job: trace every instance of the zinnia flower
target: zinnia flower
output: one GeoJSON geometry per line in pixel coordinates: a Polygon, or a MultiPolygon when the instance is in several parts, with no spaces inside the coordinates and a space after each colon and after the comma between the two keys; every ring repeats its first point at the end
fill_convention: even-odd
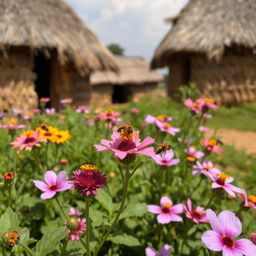
{"type": "Polygon", "coordinates": [[[46,103],[50,101],[50,98],[47,97],[43,97],[39,99],[39,102],[42,103],[46,103]]]}
{"type": "MultiPolygon", "coordinates": [[[[72,176],[73,182],[71,182],[72,186],[72,189],[76,189],[81,195],[86,196],[95,195],[97,194],[96,190],[98,189],[102,189],[106,184],[106,176],[100,172],[95,169],[89,167],[86,169],[81,169],[75,170],[73,171],[74,175],[72,176]]],[[[94,166],[92,165],[88,165],[89,166],[94,166]]],[[[84,167],[82,166],[82,168],[86,168],[84,167]]],[[[88,166],[86,165],[84,165],[84,166],[88,166]]]]}
{"type": "Polygon", "coordinates": [[[160,165],[165,166],[169,166],[176,165],[181,161],[178,159],[173,159],[174,155],[174,154],[173,150],[168,150],[167,152],[161,155],[162,154],[156,154],[154,158],[155,162],[160,165]]]}
{"type": "Polygon", "coordinates": [[[221,142],[215,139],[209,139],[211,140],[206,139],[203,139],[202,141],[201,139],[201,143],[204,147],[205,145],[206,150],[210,152],[215,152],[213,153],[220,154],[222,152],[222,148],[218,147],[220,146],[217,144],[221,142]]]}
{"type": "Polygon", "coordinates": [[[159,254],[155,249],[151,247],[147,247],[145,250],[145,252],[146,256],[170,256],[171,254],[171,247],[167,244],[166,244],[161,248],[159,254]]]}
{"type": "Polygon", "coordinates": [[[52,171],[48,171],[44,174],[44,178],[45,182],[39,181],[40,180],[35,180],[33,181],[36,187],[42,191],[45,192],[41,194],[41,199],[46,200],[44,199],[49,199],[53,197],[54,197],[57,192],[64,191],[70,189],[71,189],[71,185],[69,181],[67,180],[67,176],[65,171],[61,171],[57,176],[56,173],[52,171]]]}
{"type": "Polygon", "coordinates": [[[83,113],[88,114],[90,112],[88,106],[84,105],[82,105],[80,106],[76,109],[77,114],[78,113],[83,113]]]}
{"type": "Polygon", "coordinates": [[[26,127],[27,126],[20,124],[22,125],[18,125],[16,121],[8,121],[6,125],[0,125],[0,128],[6,129],[10,131],[16,130],[18,129],[22,129],[26,127]]]}
{"type": "Polygon", "coordinates": [[[69,98],[64,98],[60,100],[60,103],[64,104],[68,104],[72,103],[73,99],[69,98]]]}
{"type": "Polygon", "coordinates": [[[122,160],[128,156],[136,154],[143,154],[148,156],[153,157],[155,156],[154,149],[153,147],[147,147],[150,145],[154,143],[154,139],[150,137],[146,137],[142,142],[140,142],[139,137],[139,133],[138,131],[134,131],[130,132],[129,130],[125,130],[123,131],[118,132],[114,132],[111,136],[112,140],[110,141],[104,139],[100,142],[104,145],[94,145],[97,151],[111,151],[115,153],[115,156],[122,160]]]}
{"type": "Polygon", "coordinates": [[[120,113],[110,109],[108,110],[107,110],[103,112],[100,113],[100,117],[108,122],[110,122],[110,121],[115,123],[116,121],[116,117],[120,115],[120,113]]]}
{"type": "Polygon", "coordinates": [[[56,109],[54,108],[46,108],[45,111],[48,115],[54,115],[56,113],[56,109]]]}
{"type": "Polygon", "coordinates": [[[192,208],[192,202],[189,198],[187,201],[187,205],[184,205],[184,206],[186,217],[191,219],[196,223],[198,224],[200,222],[208,222],[208,220],[206,216],[206,212],[205,212],[203,207],[199,206],[198,205],[194,211],[192,208]]]}
{"type": "Polygon", "coordinates": [[[69,234],[71,242],[72,241],[79,241],[81,237],[85,232],[86,228],[86,219],[84,218],[74,218],[74,217],[70,219],[68,224],[66,225],[70,227],[69,234]],[[71,228],[72,224],[74,227],[75,228],[71,228]]]}
{"type": "Polygon", "coordinates": [[[178,128],[172,127],[172,125],[170,123],[166,122],[160,123],[162,122],[157,122],[156,124],[159,129],[163,132],[170,133],[168,134],[174,135],[180,131],[180,129],[178,128]]]}
{"type": "Polygon", "coordinates": [[[201,159],[204,155],[204,153],[200,151],[197,151],[195,147],[193,146],[191,146],[186,149],[185,150],[185,151],[187,154],[186,160],[190,162],[194,162],[198,159],[201,159]]]}
{"type": "Polygon", "coordinates": [[[213,99],[205,97],[206,98],[200,98],[195,101],[197,102],[202,106],[202,110],[205,112],[207,112],[209,108],[210,109],[218,109],[218,107],[215,103],[213,99]]]}
{"type": "Polygon", "coordinates": [[[160,202],[160,206],[156,205],[148,205],[147,207],[149,212],[156,214],[158,214],[157,219],[158,223],[165,224],[172,222],[181,222],[184,220],[177,214],[181,214],[184,210],[183,204],[179,204],[173,205],[172,201],[166,196],[165,196],[161,198],[160,202]]]}
{"type": "Polygon", "coordinates": [[[222,172],[219,169],[215,168],[214,169],[213,163],[209,161],[205,161],[201,163],[197,161],[196,163],[197,164],[193,166],[193,170],[192,174],[195,175],[202,175],[202,174],[209,178],[211,176],[217,175],[222,172]]]}
{"type": "Polygon", "coordinates": [[[243,190],[241,190],[241,193],[238,193],[239,197],[244,201],[244,205],[245,207],[249,207],[255,210],[256,210],[256,197],[255,195],[251,195],[247,196],[246,192],[243,190]]]}
{"type": "Polygon", "coordinates": [[[235,215],[235,214],[230,211],[226,210],[222,211],[217,217],[214,211],[209,208],[206,212],[207,217],[210,223],[213,230],[209,230],[203,233],[201,238],[203,243],[205,244],[207,248],[213,251],[222,251],[222,256],[252,256],[256,255],[256,247],[251,241],[247,239],[243,239],[235,240],[234,239],[241,234],[242,230],[242,226],[240,220],[235,215]]]}
{"type": "Polygon", "coordinates": [[[70,207],[69,210],[69,215],[72,216],[81,216],[82,212],[80,210],[73,207],[70,207]]]}
{"type": "Polygon", "coordinates": [[[46,142],[46,139],[42,138],[40,138],[39,133],[40,135],[40,131],[36,130],[36,131],[33,130],[22,133],[18,138],[17,136],[16,140],[10,143],[13,147],[14,148],[18,148],[18,151],[16,152],[20,152],[23,150],[31,151],[34,146],[40,147],[41,146],[40,142],[46,142]]]}
{"type": "Polygon", "coordinates": [[[131,114],[136,115],[140,113],[140,110],[136,108],[133,108],[130,110],[131,114]]]}
{"type": "Polygon", "coordinates": [[[172,119],[172,117],[169,117],[164,115],[160,115],[155,117],[150,115],[147,115],[147,116],[144,122],[147,124],[157,124],[158,122],[162,123],[171,121],[172,119]]]}
{"type": "Polygon", "coordinates": [[[184,102],[185,106],[186,106],[196,113],[200,113],[202,109],[202,105],[201,104],[197,102],[193,102],[192,99],[188,98],[189,99],[185,99],[184,102]]]}

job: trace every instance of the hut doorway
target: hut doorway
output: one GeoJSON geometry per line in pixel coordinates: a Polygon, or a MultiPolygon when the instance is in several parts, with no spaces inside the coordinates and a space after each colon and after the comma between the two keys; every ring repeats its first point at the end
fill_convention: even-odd
{"type": "Polygon", "coordinates": [[[34,70],[33,70],[37,77],[36,76],[35,85],[35,89],[37,93],[39,99],[43,97],[48,98],[46,97],[50,97],[50,93],[51,75],[51,59],[46,57],[44,54],[39,52],[36,56],[35,54],[34,63],[34,70]]]}
{"type": "Polygon", "coordinates": [[[117,85],[113,86],[112,103],[124,103],[128,101],[128,95],[126,86],[120,85],[117,85]]]}

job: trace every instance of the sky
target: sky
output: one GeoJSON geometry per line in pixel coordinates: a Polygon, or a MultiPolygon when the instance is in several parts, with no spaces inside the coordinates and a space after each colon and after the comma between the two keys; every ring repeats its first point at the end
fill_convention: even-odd
{"type": "Polygon", "coordinates": [[[189,1],[187,0],[66,0],[67,3],[72,6],[75,11],[88,27],[94,31],[103,44],[107,45],[111,43],[116,43],[122,46],[125,50],[125,55],[130,56],[142,56],[149,61],[150,61],[157,46],[171,27],[168,23],[164,22],[165,18],[172,16],[178,13],[183,6],[189,1]]]}

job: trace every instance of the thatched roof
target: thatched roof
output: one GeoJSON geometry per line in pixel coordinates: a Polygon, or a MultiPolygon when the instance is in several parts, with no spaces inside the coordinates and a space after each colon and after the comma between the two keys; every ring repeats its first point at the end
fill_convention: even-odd
{"type": "Polygon", "coordinates": [[[139,84],[155,82],[159,82],[163,81],[163,76],[159,72],[150,70],[149,63],[145,61],[142,57],[116,57],[116,60],[120,68],[120,72],[116,73],[108,71],[102,72],[104,71],[98,71],[92,74],[90,78],[92,85],[103,84],[114,84],[118,85],[127,84],[139,84]]]}
{"type": "Polygon", "coordinates": [[[164,66],[168,64],[168,60],[173,53],[183,52],[194,53],[206,53],[209,58],[219,58],[223,55],[225,48],[234,45],[255,49],[256,45],[256,0],[190,0],[188,4],[182,9],[179,15],[168,19],[173,22],[174,20],[172,29],[167,34],[156,50],[151,65],[154,68],[164,66]]]}
{"type": "Polygon", "coordinates": [[[118,70],[117,66],[111,53],[100,42],[94,33],[87,27],[83,23],[69,6],[62,0],[0,0],[0,48],[5,49],[11,46],[27,46],[37,50],[50,50],[57,49],[59,59],[63,63],[69,61],[73,62],[80,73],[86,73],[95,70],[118,70]]]}

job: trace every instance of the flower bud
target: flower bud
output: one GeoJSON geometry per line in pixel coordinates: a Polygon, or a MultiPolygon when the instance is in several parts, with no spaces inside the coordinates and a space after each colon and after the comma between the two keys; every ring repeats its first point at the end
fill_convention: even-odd
{"type": "Polygon", "coordinates": [[[16,175],[15,172],[5,172],[3,175],[4,180],[6,184],[7,184],[11,183],[14,179],[16,175]]]}
{"type": "Polygon", "coordinates": [[[77,222],[77,218],[73,217],[69,218],[69,219],[67,223],[67,227],[72,230],[76,229],[78,227],[79,223],[77,222]]]}

